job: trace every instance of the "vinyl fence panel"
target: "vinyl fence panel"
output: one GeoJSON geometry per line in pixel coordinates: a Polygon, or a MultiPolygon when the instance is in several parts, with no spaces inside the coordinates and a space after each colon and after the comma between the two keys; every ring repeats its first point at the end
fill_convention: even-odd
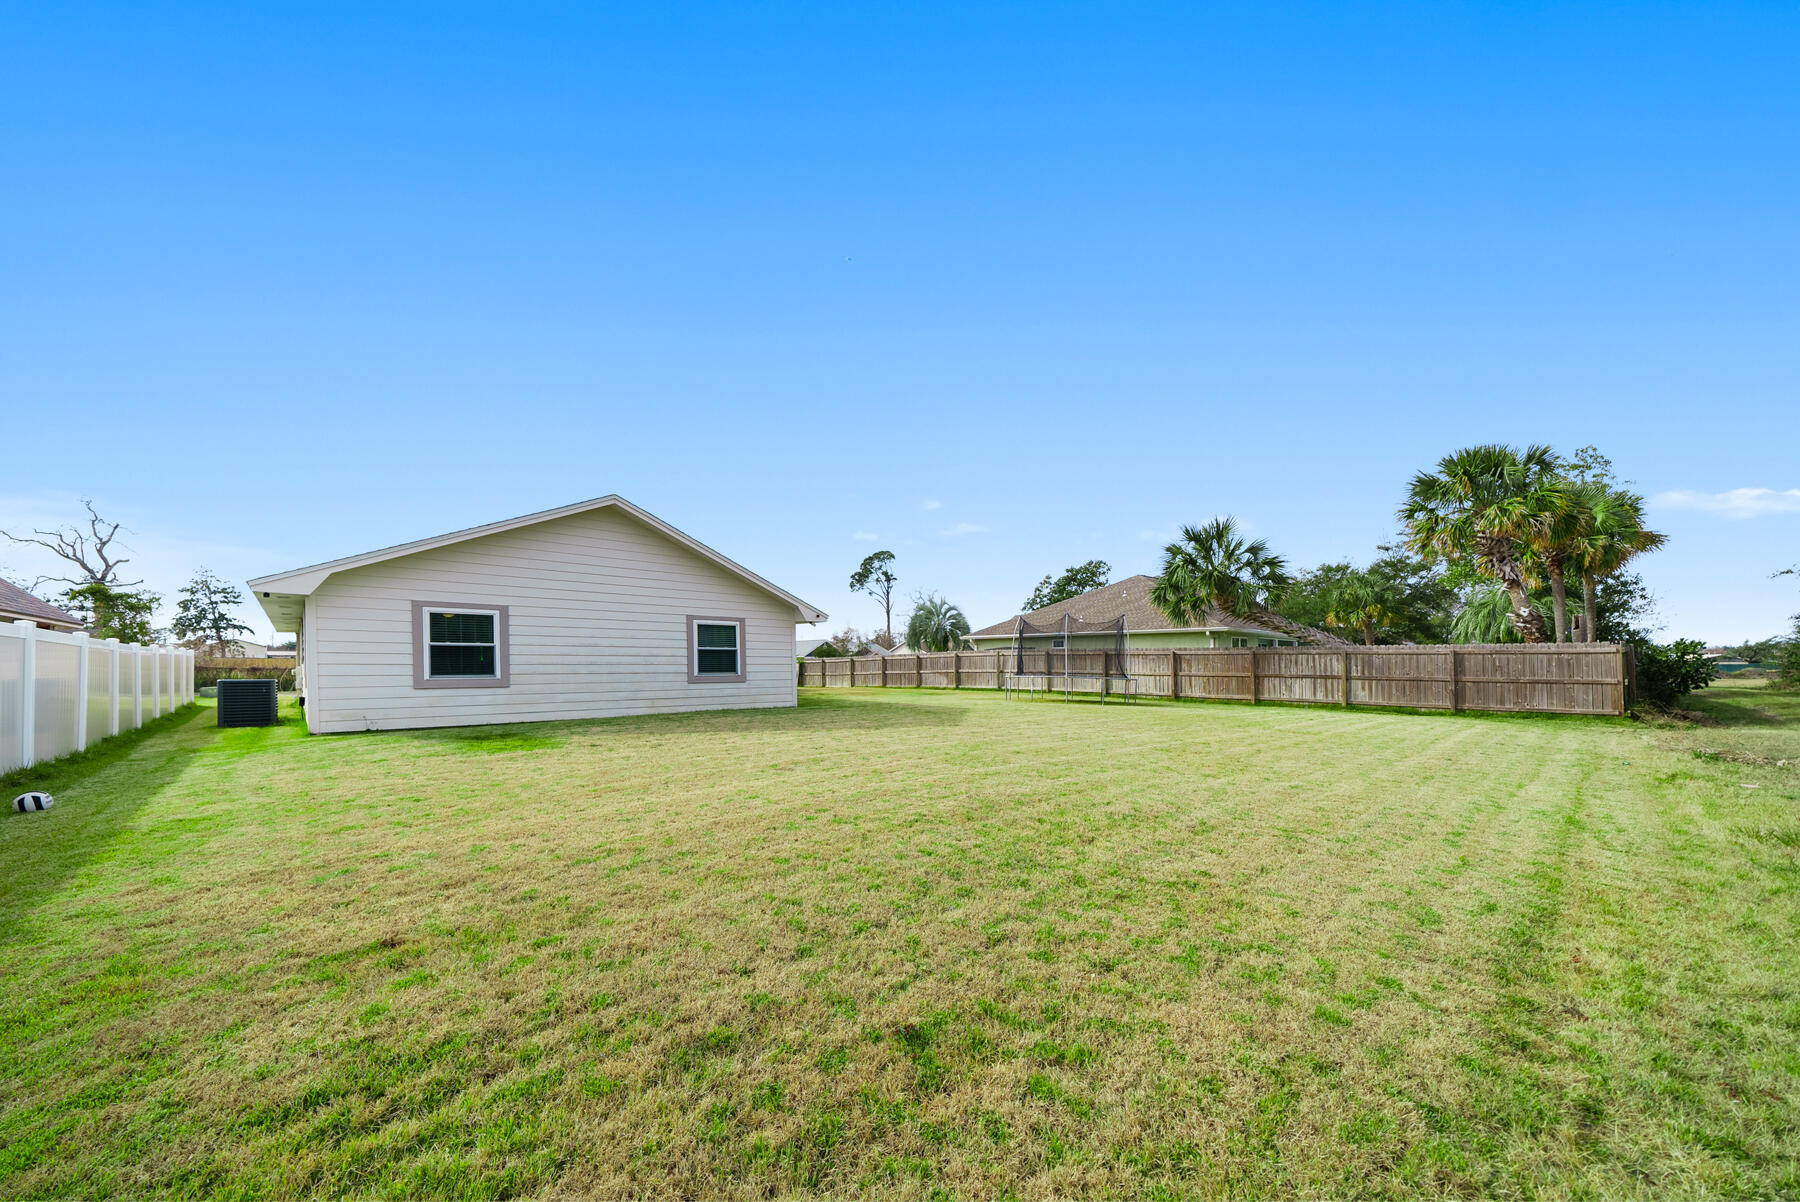
{"type": "Polygon", "coordinates": [[[41,629],[26,620],[0,624],[0,774],[69,754],[189,703],[193,698],[193,652],[179,647],[145,647],[41,629]]]}
{"type": "Polygon", "coordinates": [[[36,648],[34,753],[37,762],[57,758],[78,750],[78,724],[81,705],[81,681],[78,675],[79,651],[74,644],[40,639],[36,648]]]}
{"type": "Polygon", "coordinates": [[[0,775],[23,766],[23,746],[21,722],[25,684],[25,645],[22,639],[5,637],[0,633],[0,715],[10,716],[11,720],[0,719],[0,775]]]}

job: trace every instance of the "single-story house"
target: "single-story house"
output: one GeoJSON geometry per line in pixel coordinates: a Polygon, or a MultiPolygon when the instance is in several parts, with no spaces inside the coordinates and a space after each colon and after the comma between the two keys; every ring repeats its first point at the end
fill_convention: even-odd
{"type": "Polygon", "coordinates": [[[803,658],[810,655],[818,648],[831,640],[824,638],[796,638],[795,643],[795,658],[803,658]]]}
{"type": "Polygon", "coordinates": [[[44,601],[23,589],[4,580],[0,580],[0,621],[29,620],[43,628],[66,633],[81,630],[84,624],[79,618],[56,606],[44,601]]]}
{"type": "MultiPolygon", "coordinates": [[[[1264,609],[1245,619],[1214,609],[1201,625],[1177,625],[1149,600],[1155,577],[1139,574],[1023,615],[1027,622],[1040,628],[1057,626],[1066,615],[1078,621],[1104,623],[1124,617],[1127,645],[1133,649],[1173,648],[1180,649],[1266,647],[1308,645],[1344,646],[1346,639],[1292,622],[1264,609]]],[[[1005,650],[1014,644],[1017,616],[970,633],[965,640],[977,650],[1005,650]]],[[[1116,642],[1114,634],[1070,634],[1074,649],[1111,649],[1116,642]]],[[[1062,649],[1065,638],[1059,634],[1027,635],[1027,646],[1062,649]]]]}
{"type": "Polygon", "coordinates": [[[297,675],[310,731],[333,732],[483,724],[796,704],[795,625],[824,621],[827,615],[711,548],[615,495],[254,579],[247,584],[279,632],[297,632],[297,675]]]}
{"type": "Polygon", "coordinates": [[[227,658],[266,658],[269,654],[269,650],[265,645],[241,640],[229,640],[224,645],[224,653],[227,658]]]}

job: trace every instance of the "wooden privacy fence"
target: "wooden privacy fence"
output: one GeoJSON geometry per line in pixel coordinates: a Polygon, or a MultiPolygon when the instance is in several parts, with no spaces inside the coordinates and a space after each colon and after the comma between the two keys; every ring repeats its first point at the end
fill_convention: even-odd
{"type": "MultiPolygon", "coordinates": [[[[1618,644],[1366,646],[1069,652],[1066,679],[1063,651],[1026,650],[1023,674],[1049,678],[1052,688],[1086,694],[1122,693],[1121,681],[1104,676],[1118,671],[1121,658],[1136,695],[1149,697],[1451,710],[1620,715],[1629,707],[1632,672],[1631,649],[1618,644]]],[[[809,687],[884,687],[999,688],[1014,671],[1014,651],[1001,651],[800,659],[799,684],[809,687]]]]}
{"type": "Polygon", "coordinates": [[[291,691],[295,686],[295,675],[298,664],[297,657],[212,657],[202,656],[195,661],[195,676],[198,687],[209,687],[226,678],[272,678],[278,681],[278,688],[291,691]]]}

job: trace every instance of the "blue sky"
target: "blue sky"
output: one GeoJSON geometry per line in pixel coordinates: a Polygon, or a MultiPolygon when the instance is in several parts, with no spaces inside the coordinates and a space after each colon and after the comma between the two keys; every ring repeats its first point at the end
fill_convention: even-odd
{"type": "MultiPolygon", "coordinates": [[[[8,6],[0,24],[0,409],[12,470],[0,485],[0,526],[67,520],[85,495],[124,521],[149,584],[171,593],[199,563],[238,579],[614,491],[625,495],[848,622],[878,624],[845,580],[868,550],[894,550],[904,590],[943,591],[981,625],[1010,615],[1040,576],[1089,557],[1148,572],[1175,526],[1230,512],[1300,566],[1373,554],[1411,473],[1470,441],[1597,443],[1645,493],[1672,546],[1643,564],[1671,634],[1731,641],[1783,630],[1800,590],[1768,576],[1800,555],[1800,8],[1710,5],[966,6],[8,6]]],[[[30,579],[40,560],[0,544],[0,565],[30,579]]]]}

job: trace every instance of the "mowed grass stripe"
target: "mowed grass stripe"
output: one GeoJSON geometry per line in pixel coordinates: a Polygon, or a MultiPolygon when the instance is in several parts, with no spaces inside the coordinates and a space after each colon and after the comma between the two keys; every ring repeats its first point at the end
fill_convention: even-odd
{"type": "Polygon", "coordinates": [[[1204,705],[1008,703],[991,694],[861,690],[806,694],[801,709],[307,739],[295,729],[217,732],[207,715],[174,719],[120,750],[51,770],[57,810],[5,825],[0,1026],[0,1192],[122,1193],[1068,1195],[1780,1193],[1794,1189],[1797,1004],[1786,947],[1796,931],[1791,770],[1693,755],[1698,739],[1751,755],[1793,736],[1800,706],[1741,687],[1709,701],[1728,725],[1704,732],[1601,722],[1204,705]]]}

